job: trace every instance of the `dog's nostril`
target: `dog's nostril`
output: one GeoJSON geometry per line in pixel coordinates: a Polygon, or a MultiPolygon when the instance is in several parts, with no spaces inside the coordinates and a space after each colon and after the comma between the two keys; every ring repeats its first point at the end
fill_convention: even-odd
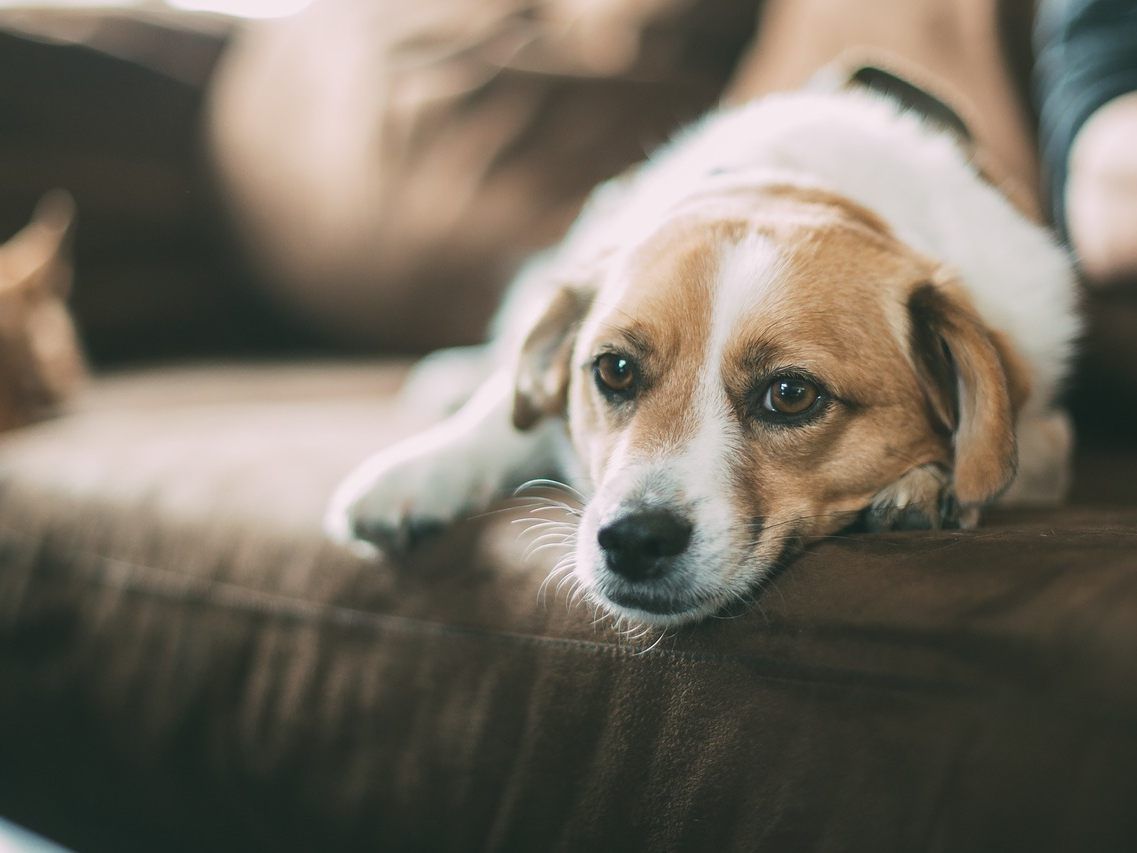
{"type": "Polygon", "coordinates": [[[665,510],[647,510],[626,515],[602,528],[598,533],[598,543],[605,553],[607,564],[613,571],[630,579],[644,579],[661,575],[668,558],[677,556],[687,549],[692,533],[692,525],[676,514],[665,510]]]}

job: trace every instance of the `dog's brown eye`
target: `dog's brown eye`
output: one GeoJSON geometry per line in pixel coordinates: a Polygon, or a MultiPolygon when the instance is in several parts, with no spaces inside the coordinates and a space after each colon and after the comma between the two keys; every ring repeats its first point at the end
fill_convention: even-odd
{"type": "Polygon", "coordinates": [[[810,381],[793,377],[781,376],[774,379],[769,386],[763,400],[763,406],[767,411],[789,416],[801,415],[811,410],[817,403],[820,397],[820,389],[810,381]]]}
{"type": "Polygon", "coordinates": [[[627,357],[614,353],[604,353],[597,358],[595,364],[595,374],[598,385],[602,392],[622,397],[626,397],[633,391],[636,380],[637,371],[634,362],[627,357]]]}

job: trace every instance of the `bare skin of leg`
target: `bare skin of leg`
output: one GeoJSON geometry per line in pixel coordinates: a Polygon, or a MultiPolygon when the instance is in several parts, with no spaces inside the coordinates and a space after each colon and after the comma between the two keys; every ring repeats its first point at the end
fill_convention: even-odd
{"type": "Polygon", "coordinates": [[[1137,279],[1137,127],[1137,91],[1117,98],[1104,105],[1089,118],[1078,133],[1071,150],[1066,191],[1066,212],[1069,235],[1087,281],[1093,286],[1137,279]]]}

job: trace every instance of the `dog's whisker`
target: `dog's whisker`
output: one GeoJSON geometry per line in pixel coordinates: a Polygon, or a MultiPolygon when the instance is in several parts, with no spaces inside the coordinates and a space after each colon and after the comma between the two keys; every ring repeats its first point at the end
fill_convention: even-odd
{"type": "Polygon", "coordinates": [[[660,632],[654,642],[645,648],[635,653],[645,655],[649,653],[659,646],[668,635],[668,631],[665,629],[660,632]]]}
{"type": "Polygon", "coordinates": [[[546,513],[559,513],[568,518],[577,519],[583,514],[579,511],[569,506],[558,503],[550,503],[546,502],[535,506],[528,510],[530,517],[535,518],[546,513]]]}
{"type": "Polygon", "coordinates": [[[576,585],[578,581],[575,575],[570,573],[565,576],[558,584],[555,591],[559,596],[564,586],[569,585],[571,587],[576,585]]]}
{"type": "Polygon", "coordinates": [[[556,527],[548,527],[541,529],[528,528],[517,534],[517,541],[523,541],[528,537],[530,546],[535,545],[547,537],[554,536],[572,536],[572,530],[561,525],[556,525],[556,527]]]}
{"type": "Polygon", "coordinates": [[[525,532],[560,527],[568,529],[575,529],[577,525],[568,521],[538,517],[526,517],[512,520],[512,524],[524,523],[528,523],[525,532]]]}
{"type": "Polygon", "coordinates": [[[567,534],[575,531],[575,526],[567,524],[563,522],[545,521],[538,521],[533,522],[518,534],[519,539],[530,536],[538,539],[546,535],[553,534],[567,534]]]}
{"type": "Polygon", "coordinates": [[[582,604],[586,606],[591,600],[583,584],[574,578],[574,584],[566,600],[566,612],[570,612],[582,604]]]}
{"type": "Polygon", "coordinates": [[[637,643],[645,636],[650,633],[651,629],[648,625],[641,625],[637,626],[630,623],[624,632],[625,639],[633,643],[637,643]]]}
{"type": "Polygon", "coordinates": [[[564,504],[557,504],[553,505],[544,505],[529,511],[533,513],[556,511],[565,513],[575,518],[579,518],[582,514],[581,510],[569,506],[564,504]]]}
{"type": "Polygon", "coordinates": [[[574,536],[577,530],[576,525],[561,522],[536,519],[526,519],[531,523],[518,533],[518,541],[524,541],[528,539],[530,546],[551,536],[574,536]]]}
{"type": "Polygon", "coordinates": [[[568,541],[574,538],[576,534],[575,529],[557,528],[552,528],[541,532],[530,540],[530,547],[552,541],[568,541]]]}
{"type": "Polygon", "coordinates": [[[527,555],[527,560],[542,552],[551,548],[562,548],[566,547],[567,543],[564,539],[560,541],[547,542],[531,550],[527,555]]]}
{"type": "Polygon", "coordinates": [[[546,488],[556,490],[564,491],[581,502],[586,502],[587,498],[580,491],[566,483],[549,478],[536,478],[525,482],[515,488],[514,493],[515,496],[519,495],[529,489],[546,488]]]}
{"type": "Polygon", "coordinates": [[[557,570],[563,566],[575,564],[575,552],[569,551],[555,562],[552,568],[557,570]]]}
{"type": "Polygon", "coordinates": [[[531,554],[536,554],[550,545],[556,545],[563,546],[572,543],[574,538],[574,532],[554,531],[549,531],[536,538],[530,544],[531,554]]]}
{"type": "Polygon", "coordinates": [[[581,602],[589,599],[589,593],[584,583],[579,580],[575,574],[570,576],[574,580],[573,587],[568,598],[568,608],[571,609],[575,607],[581,602]]]}
{"type": "Polygon", "coordinates": [[[528,562],[543,551],[553,548],[571,549],[570,538],[564,535],[561,539],[549,539],[545,541],[538,540],[527,547],[523,555],[523,561],[528,562]]]}
{"type": "Polygon", "coordinates": [[[570,558],[572,555],[566,555],[566,558],[562,558],[546,576],[538,588],[537,599],[540,604],[549,585],[553,580],[567,572],[571,572],[573,568],[573,564],[570,558]]]}
{"type": "Polygon", "coordinates": [[[514,498],[511,498],[506,501],[507,505],[497,507],[473,514],[468,517],[472,520],[478,520],[508,513],[512,513],[522,510],[533,512],[546,505],[542,502],[533,501],[529,503],[516,503],[514,498]]]}

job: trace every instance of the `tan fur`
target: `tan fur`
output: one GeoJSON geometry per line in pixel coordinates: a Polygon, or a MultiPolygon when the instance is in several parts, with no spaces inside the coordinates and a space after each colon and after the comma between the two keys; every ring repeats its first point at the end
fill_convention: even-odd
{"type": "MultiPolygon", "coordinates": [[[[976,506],[993,500],[1009,485],[1014,476],[1017,459],[1015,439],[1015,403],[1011,388],[1016,386],[1019,394],[1024,393],[1025,380],[1017,378],[1014,382],[992,334],[985,326],[958,286],[948,280],[923,285],[912,295],[921,305],[922,316],[917,322],[929,324],[933,342],[941,342],[943,353],[924,353],[927,359],[950,357],[952,364],[940,372],[954,374],[953,388],[930,388],[927,393],[943,396],[951,394],[955,397],[950,427],[954,430],[954,491],[959,502],[966,506],[976,506]]],[[[946,411],[950,407],[942,402],[940,408],[946,411]]]]}
{"type": "Polygon", "coordinates": [[[512,419],[516,428],[522,430],[528,429],[544,416],[562,413],[569,379],[568,361],[571,344],[570,332],[586,311],[590,298],[582,289],[566,287],[556,291],[540,320],[529,333],[523,345],[516,380],[512,419]]]}

